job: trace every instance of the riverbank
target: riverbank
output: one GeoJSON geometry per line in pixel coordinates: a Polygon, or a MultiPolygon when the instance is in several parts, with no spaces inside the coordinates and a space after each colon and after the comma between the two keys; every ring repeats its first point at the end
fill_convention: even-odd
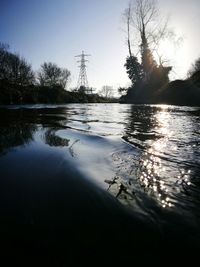
{"type": "Polygon", "coordinates": [[[19,104],[49,104],[84,103],[117,103],[119,99],[113,98],[108,98],[100,96],[96,93],[87,94],[83,91],[79,90],[80,91],[67,91],[62,88],[58,86],[51,87],[35,85],[25,86],[14,85],[0,81],[0,105],[19,104]]]}
{"type": "Polygon", "coordinates": [[[200,106],[200,77],[199,73],[194,75],[190,78],[185,80],[177,80],[170,82],[156,90],[155,91],[155,87],[148,84],[141,84],[133,88],[129,88],[127,94],[121,97],[119,101],[120,103],[139,104],[165,104],[169,105],[190,106],[200,106]]]}

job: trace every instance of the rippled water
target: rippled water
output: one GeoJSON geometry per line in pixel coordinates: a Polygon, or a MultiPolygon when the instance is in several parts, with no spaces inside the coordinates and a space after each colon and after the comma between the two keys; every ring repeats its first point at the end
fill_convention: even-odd
{"type": "Polygon", "coordinates": [[[10,177],[14,175],[21,178],[27,174],[36,176],[43,172],[46,176],[59,169],[66,169],[70,168],[78,171],[82,178],[91,182],[109,193],[134,212],[145,215],[158,224],[178,226],[180,220],[184,222],[183,233],[186,228],[188,235],[199,237],[200,233],[200,113],[200,107],[183,107],[163,105],[131,105],[109,104],[71,104],[59,106],[46,105],[2,107],[0,111],[0,168],[1,176],[10,177]]]}

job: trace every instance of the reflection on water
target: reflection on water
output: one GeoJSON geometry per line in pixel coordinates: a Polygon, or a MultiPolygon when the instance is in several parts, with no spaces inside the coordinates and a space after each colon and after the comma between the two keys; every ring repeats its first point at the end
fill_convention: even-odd
{"type": "Polygon", "coordinates": [[[158,106],[132,106],[128,124],[126,125],[125,130],[124,139],[138,147],[140,151],[134,173],[138,180],[141,186],[145,191],[154,196],[163,207],[171,207],[177,202],[182,206],[183,200],[179,201],[180,193],[182,193],[186,197],[184,201],[187,201],[189,192],[194,179],[199,179],[199,173],[199,156],[199,129],[200,124],[199,117],[199,109],[197,108],[158,106]]]}
{"type": "Polygon", "coordinates": [[[22,111],[24,110],[15,110],[17,111],[6,110],[2,109],[1,111],[0,109],[0,154],[5,153],[11,148],[17,147],[22,145],[27,144],[32,141],[33,141],[33,133],[36,131],[37,127],[32,120],[33,117],[30,119],[29,115],[34,113],[26,112],[22,111]]]}
{"type": "MultiPolygon", "coordinates": [[[[0,154],[4,154],[11,149],[26,145],[32,142],[38,142],[37,135],[43,144],[47,144],[51,147],[65,148],[71,157],[78,156],[84,151],[82,158],[85,170],[91,168],[89,158],[92,150],[90,145],[95,146],[92,142],[92,135],[100,136],[112,146],[115,139],[115,149],[111,149],[104,163],[110,164],[113,175],[105,179],[99,175],[100,179],[105,182],[105,187],[110,192],[124,203],[134,206],[137,202],[141,207],[145,197],[154,200],[163,208],[171,208],[178,205],[183,208],[191,205],[197,213],[196,204],[200,202],[199,186],[200,182],[199,174],[200,170],[199,134],[200,130],[200,108],[167,106],[125,105],[112,104],[108,105],[89,104],[87,105],[70,105],[49,107],[5,109],[0,109],[0,154]],[[74,136],[75,132],[81,132],[82,136],[74,136]],[[83,149],[84,141],[87,136],[87,143],[83,149]],[[121,139],[126,140],[124,144],[121,139]]],[[[104,153],[98,156],[105,157],[104,153]]],[[[98,149],[96,145],[98,155],[98,149]]]]}
{"type": "MultiPolygon", "coordinates": [[[[19,220],[22,218],[32,225],[40,220],[45,220],[49,217],[57,223],[57,208],[60,216],[66,216],[64,222],[80,220],[86,220],[86,214],[96,222],[103,220],[107,224],[106,217],[115,221],[123,217],[112,211],[117,207],[101,193],[96,192],[92,186],[88,186],[86,181],[90,181],[108,192],[122,203],[138,213],[146,216],[144,222],[148,219],[162,229],[162,235],[165,230],[166,225],[172,230],[170,239],[174,234],[174,226],[178,226],[181,237],[186,232],[189,239],[193,240],[200,235],[200,148],[200,108],[151,105],[90,104],[86,105],[73,104],[60,106],[51,106],[15,107],[11,109],[0,108],[0,176],[2,204],[8,198],[8,206],[12,212],[16,209],[11,205],[16,205],[22,215],[19,220]],[[192,227],[191,233],[186,226],[192,227]],[[180,227],[180,221],[185,224],[180,227]],[[58,175],[64,171],[65,175],[58,175]],[[59,205],[54,203],[55,198],[59,205]],[[50,177],[54,177],[51,181],[50,177]]],[[[136,237],[135,233],[140,227],[140,235],[144,230],[138,223],[135,229],[132,224],[128,229],[134,229],[132,236],[136,237]]],[[[8,211],[2,206],[6,220],[8,211]]]]}
{"type": "MultiPolygon", "coordinates": [[[[46,107],[14,109],[0,109],[0,153],[6,153],[11,148],[27,145],[31,142],[36,141],[35,136],[36,132],[40,133],[42,142],[52,147],[62,147],[68,149],[69,153],[73,158],[75,154],[74,148],[79,148],[81,143],[80,138],[68,133],[74,130],[84,134],[82,136],[98,135],[103,137],[114,138],[119,141],[122,137],[127,143],[132,145],[121,149],[119,144],[118,149],[111,153],[110,158],[114,165],[113,166],[115,175],[109,179],[104,179],[108,185],[108,191],[122,200],[126,199],[135,201],[142,190],[149,197],[154,198],[163,208],[172,207],[178,204],[184,206],[188,199],[188,195],[195,196],[195,201],[199,201],[197,197],[196,189],[199,184],[200,161],[199,142],[199,126],[200,122],[199,115],[200,112],[198,108],[168,106],[162,105],[158,106],[136,105],[89,105],[71,105],[55,107],[46,107]],[[58,130],[64,130],[66,134],[60,135],[58,130]],[[184,200],[179,201],[180,196],[185,196],[184,200]]],[[[85,165],[85,169],[92,167],[85,165]]],[[[88,153],[90,153],[90,147],[88,147],[88,153]]]]}
{"type": "Polygon", "coordinates": [[[51,146],[58,147],[56,146],[61,147],[67,147],[69,145],[69,141],[71,140],[64,138],[66,139],[61,138],[61,137],[56,135],[56,131],[59,129],[50,129],[45,132],[45,137],[44,139],[46,144],[47,144],[51,146]]]}

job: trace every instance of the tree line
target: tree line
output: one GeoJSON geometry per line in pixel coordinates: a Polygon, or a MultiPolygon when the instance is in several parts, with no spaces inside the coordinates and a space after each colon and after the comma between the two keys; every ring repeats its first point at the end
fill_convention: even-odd
{"type": "Polygon", "coordinates": [[[42,102],[46,103],[51,102],[61,102],[64,97],[64,90],[67,86],[70,76],[70,70],[63,68],[61,68],[54,63],[48,62],[44,62],[41,66],[39,72],[34,72],[31,65],[22,57],[16,53],[12,53],[9,49],[9,45],[0,42],[0,104],[10,104],[17,103],[15,104],[26,103],[35,103],[42,102]]]}
{"type": "Polygon", "coordinates": [[[31,65],[22,57],[16,53],[10,52],[9,45],[0,42],[0,104],[12,104],[45,103],[63,103],[86,102],[112,102],[117,100],[113,99],[112,88],[108,86],[104,86],[99,92],[99,94],[92,93],[87,95],[85,88],[79,88],[80,90],[75,89],[71,91],[67,90],[69,84],[71,72],[66,68],[60,68],[57,64],[50,62],[44,62],[38,71],[34,72],[31,65]]]}
{"type": "Polygon", "coordinates": [[[32,69],[31,65],[21,56],[15,53],[11,53],[9,50],[9,45],[0,42],[0,79],[1,83],[7,82],[14,85],[25,86],[36,85],[53,87],[54,86],[58,86],[65,89],[69,80],[70,75],[70,71],[68,69],[59,67],[54,63],[48,62],[44,62],[41,66],[40,70],[36,74],[32,69]]]}

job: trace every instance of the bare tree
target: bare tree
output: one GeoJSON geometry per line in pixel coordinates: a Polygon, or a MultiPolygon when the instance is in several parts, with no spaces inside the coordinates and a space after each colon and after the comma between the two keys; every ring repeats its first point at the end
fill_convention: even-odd
{"type": "Polygon", "coordinates": [[[129,54],[130,58],[132,55],[131,46],[130,35],[132,15],[131,12],[132,14],[132,9],[131,2],[129,2],[128,8],[126,8],[123,14],[123,18],[125,22],[126,26],[127,34],[127,41],[129,54]]]}
{"type": "Polygon", "coordinates": [[[9,46],[4,44],[0,44],[0,80],[3,80],[13,84],[24,86],[26,86],[34,83],[35,77],[34,73],[30,64],[22,57],[16,54],[14,54],[8,51],[9,47],[9,46]]]}
{"type": "Polygon", "coordinates": [[[69,70],[64,68],[65,69],[61,69],[61,73],[60,82],[61,87],[66,89],[69,82],[69,79],[71,74],[69,70]]]}
{"type": "Polygon", "coordinates": [[[135,28],[139,31],[141,38],[141,40],[145,37],[149,26],[155,19],[157,16],[158,11],[157,8],[156,1],[154,0],[136,0],[135,3],[135,5],[133,9],[133,16],[132,21],[135,28]]]}
{"type": "Polygon", "coordinates": [[[157,2],[156,0],[135,0],[134,2],[130,0],[128,7],[123,14],[125,21],[127,29],[128,49],[130,56],[133,55],[130,41],[132,35],[134,38],[134,48],[135,54],[136,56],[140,50],[141,58],[141,62],[143,66],[144,73],[148,74],[157,64],[154,58],[155,55],[158,59],[159,63],[164,63],[163,55],[160,55],[159,51],[159,47],[162,40],[167,39],[174,37],[173,32],[168,26],[168,17],[165,19],[160,19],[158,15],[159,13],[157,2]]]}
{"type": "Polygon", "coordinates": [[[63,89],[67,87],[66,86],[70,76],[70,71],[66,69],[58,67],[55,63],[50,63],[52,62],[46,63],[46,62],[40,66],[42,67],[38,73],[38,77],[40,85],[45,86],[51,86],[49,87],[57,86],[61,86],[63,89]]]}
{"type": "Polygon", "coordinates": [[[104,86],[103,86],[101,90],[98,92],[100,96],[107,98],[112,98],[113,96],[113,87],[111,86],[106,85],[104,86]]]}
{"type": "Polygon", "coordinates": [[[35,76],[31,66],[26,60],[18,55],[13,55],[11,58],[11,76],[10,80],[13,81],[14,84],[18,84],[24,86],[26,86],[34,83],[35,79],[35,76]]]}

